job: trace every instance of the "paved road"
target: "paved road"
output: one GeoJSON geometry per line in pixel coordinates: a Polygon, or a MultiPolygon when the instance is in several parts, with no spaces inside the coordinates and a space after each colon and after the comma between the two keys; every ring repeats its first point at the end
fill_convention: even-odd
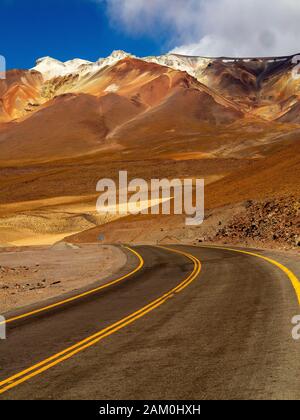
{"type": "MultiPolygon", "coordinates": [[[[257,257],[228,250],[172,246],[175,251],[145,246],[134,247],[145,263],[134,274],[102,290],[8,324],[8,339],[0,342],[0,399],[189,399],[300,398],[300,343],[291,338],[291,318],[300,313],[297,296],[291,280],[281,268],[257,257]]],[[[139,262],[137,257],[130,259],[128,272],[138,266],[139,262]]]]}

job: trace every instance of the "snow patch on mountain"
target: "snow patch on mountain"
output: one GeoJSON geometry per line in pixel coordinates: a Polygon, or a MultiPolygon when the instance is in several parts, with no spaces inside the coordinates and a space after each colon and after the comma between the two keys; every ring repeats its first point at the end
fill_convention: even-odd
{"type": "MultiPolygon", "coordinates": [[[[111,55],[105,58],[101,58],[95,62],[80,59],[76,59],[63,62],[50,57],[45,57],[38,60],[35,67],[31,70],[36,70],[43,74],[45,81],[56,77],[74,74],[78,74],[79,76],[92,75],[104,68],[115,65],[118,62],[128,57],[137,58],[136,56],[122,51],[114,51],[111,55]]],[[[207,66],[211,60],[206,58],[196,57],[187,57],[174,54],[165,54],[167,55],[145,57],[139,59],[146,62],[150,62],[169,67],[173,69],[186,72],[194,77],[199,78],[199,74],[207,68],[207,66]]]]}
{"type": "Polygon", "coordinates": [[[114,51],[109,57],[105,58],[101,58],[95,62],[91,62],[86,60],[79,59],[75,59],[64,62],[55,59],[50,57],[44,57],[37,60],[36,66],[31,69],[40,72],[43,76],[45,80],[49,80],[56,77],[60,77],[68,75],[77,74],[81,76],[88,74],[93,74],[106,67],[111,66],[124,59],[128,57],[134,57],[134,56],[123,51],[114,51]]]}
{"type": "MultiPolygon", "coordinates": [[[[78,74],[79,76],[92,75],[104,68],[115,65],[118,62],[128,57],[137,58],[136,56],[122,51],[114,51],[111,55],[105,58],[101,58],[95,62],[80,59],[76,59],[63,62],[50,57],[45,57],[38,60],[35,67],[31,70],[36,70],[43,74],[45,81],[55,77],[64,76],[72,74],[78,74]]],[[[211,60],[203,58],[179,56],[175,54],[165,54],[167,55],[139,58],[144,61],[154,63],[172,68],[176,70],[185,71],[196,78],[200,68],[205,69],[211,60]]]]}
{"type": "Polygon", "coordinates": [[[114,51],[111,55],[106,58],[99,59],[96,63],[101,67],[111,66],[124,59],[129,57],[133,58],[137,58],[136,57],[130,54],[120,50],[116,50],[118,51],[114,51]]]}
{"type": "Polygon", "coordinates": [[[145,61],[150,62],[169,67],[173,69],[186,72],[194,77],[198,78],[201,74],[207,67],[212,60],[208,58],[196,57],[182,56],[174,54],[166,54],[166,55],[146,57],[142,59],[145,61]]]}
{"type": "Polygon", "coordinates": [[[43,76],[45,80],[48,80],[59,76],[63,76],[74,73],[78,72],[81,66],[91,65],[92,63],[86,60],[78,59],[71,60],[66,62],[65,63],[50,57],[45,57],[37,60],[36,65],[32,70],[40,72],[43,76]]]}

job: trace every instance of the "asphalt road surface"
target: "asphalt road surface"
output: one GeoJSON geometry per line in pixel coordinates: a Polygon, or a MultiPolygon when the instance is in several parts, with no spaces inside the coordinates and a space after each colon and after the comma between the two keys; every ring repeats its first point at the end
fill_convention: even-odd
{"type": "Polygon", "coordinates": [[[227,249],[178,246],[163,248],[142,246],[134,248],[135,254],[128,248],[128,266],[107,287],[91,292],[83,290],[80,297],[68,296],[58,303],[51,301],[44,308],[30,307],[24,313],[10,314],[7,326],[7,340],[0,340],[0,399],[93,399],[97,400],[160,399],[198,400],[211,399],[300,399],[300,342],[293,340],[291,318],[300,313],[298,279],[283,266],[272,261],[227,249]]]}

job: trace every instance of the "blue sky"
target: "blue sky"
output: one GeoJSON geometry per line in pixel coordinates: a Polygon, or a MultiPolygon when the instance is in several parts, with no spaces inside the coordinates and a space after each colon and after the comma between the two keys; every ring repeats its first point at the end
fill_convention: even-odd
{"type": "Polygon", "coordinates": [[[36,59],[45,56],[51,56],[63,61],[75,58],[81,58],[93,61],[101,57],[108,56],[114,49],[121,49],[140,56],[164,53],[164,44],[167,49],[167,41],[143,34],[129,34],[125,31],[119,30],[109,22],[104,3],[91,0],[0,0],[0,54],[6,58],[8,68],[29,68],[33,67],[36,59]]]}

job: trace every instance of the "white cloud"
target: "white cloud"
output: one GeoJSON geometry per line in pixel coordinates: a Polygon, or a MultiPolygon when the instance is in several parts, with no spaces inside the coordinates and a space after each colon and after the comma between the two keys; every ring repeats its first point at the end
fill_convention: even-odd
{"type": "Polygon", "coordinates": [[[106,3],[109,16],[114,25],[129,33],[145,33],[149,35],[162,34],[162,31],[167,31],[174,46],[174,51],[181,54],[219,56],[223,55],[246,56],[281,55],[300,52],[300,0],[100,0],[106,3]]]}

